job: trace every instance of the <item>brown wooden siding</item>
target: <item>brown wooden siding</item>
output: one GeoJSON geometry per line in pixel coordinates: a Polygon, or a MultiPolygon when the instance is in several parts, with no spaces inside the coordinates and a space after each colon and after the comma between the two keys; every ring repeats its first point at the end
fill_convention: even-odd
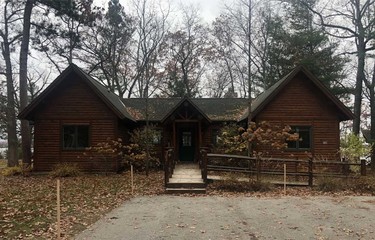
{"type": "MultiPolygon", "coordinates": [[[[325,96],[308,80],[304,81],[303,75],[299,75],[286,86],[256,117],[256,122],[265,121],[280,125],[301,126],[311,126],[312,130],[312,146],[310,151],[294,151],[290,150],[278,151],[270,151],[273,157],[292,158],[301,158],[306,159],[309,155],[321,159],[338,160],[339,138],[339,121],[335,108],[331,105],[331,101],[325,96]]],[[[258,151],[266,152],[271,149],[265,147],[259,147],[258,151]]]]}
{"type": "Polygon", "coordinates": [[[91,89],[89,86],[79,79],[72,79],[64,82],[46,101],[38,110],[35,116],[34,167],[38,171],[47,171],[52,169],[55,164],[65,162],[76,163],[84,170],[115,170],[118,166],[116,161],[103,158],[96,155],[89,156],[83,154],[85,151],[62,150],[61,141],[62,141],[61,130],[63,125],[90,125],[90,139],[91,147],[108,139],[117,139],[118,118],[114,114],[91,89]]]}

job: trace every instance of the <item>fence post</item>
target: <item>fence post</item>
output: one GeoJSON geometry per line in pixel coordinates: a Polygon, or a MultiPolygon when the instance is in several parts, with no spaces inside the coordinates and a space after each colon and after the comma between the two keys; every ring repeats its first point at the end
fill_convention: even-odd
{"type": "Polygon", "coordinates": [[[206,150],[202,150],[202,170],[201,168],[202,173],[202,177],[205,183],[207,183],[207,152],[206,150]]]}
{"type": "Polygon", "coordinates": [[[362,159],[361,162],[361,174],[362,176],[366,176],[366,160],[362,159]]]}
{"type": "Polygon", "coordinates": [[[257,170],[256,177],[257,181],[260,181],[261,165],[260,162],[260,157],[258,156],[256,156],[256,164],[257,170]]]}
{"type": "Polygon", "coordinates": [[[311,188],[313,185],[313,159],[311,158],[309,158],[308,165],[308,178],[309,176],[308,182],[308,184],[311,188]]]}
{"type": "Polygon", "coordinates": [[[60,207],[61,209],[60,202],[60,180],[58,177],[57,182],[57,239],[60,240],[61,238],[61,212],[60,207]]]}

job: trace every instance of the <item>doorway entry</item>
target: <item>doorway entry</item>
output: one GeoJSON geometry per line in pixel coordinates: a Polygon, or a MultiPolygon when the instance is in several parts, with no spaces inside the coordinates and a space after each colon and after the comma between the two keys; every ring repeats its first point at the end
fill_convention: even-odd
{"type": "Polygon", "coordinates": [[[188,127],[183,127],[179,128],[178,135],[177,134],[178,139],[179,155],[179,160],[185,162],[192,162],[194,161],[196,156],[196,148],[198,144],[197,141],[196,130],[197,130],[195,126],[192,126],[188,127]]]}

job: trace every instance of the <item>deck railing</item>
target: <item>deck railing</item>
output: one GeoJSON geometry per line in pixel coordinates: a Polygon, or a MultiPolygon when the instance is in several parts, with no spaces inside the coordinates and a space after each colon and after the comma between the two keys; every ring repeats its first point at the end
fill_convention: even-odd
{"type": "Polygon", "coordinates": [[[352,172],[349,167],[352,166],[359,167],[361,175],[366,175],[366,163],[364,159],[359,163],[350,163],[346,161],[329,161],[331,160],[322,161],[316,160],[312,158],[303,160],[299,159],[292,159],[251,157],[238,155],[216,154],[208,153],[204,150],[201,150],[200,163],[202,174],[207,180],[207,171],[214,171],[240,172],[249,174],[255,176],[258,181],[262,175],[282,175],[286,174],[289,178],[292,177],[296,182],[307,181],[307,186],[313,186],[313,179],[317,177],[348,177],[352,172]],[[284,172],[284,163],[286,167],[286,172],[284,172]]]}

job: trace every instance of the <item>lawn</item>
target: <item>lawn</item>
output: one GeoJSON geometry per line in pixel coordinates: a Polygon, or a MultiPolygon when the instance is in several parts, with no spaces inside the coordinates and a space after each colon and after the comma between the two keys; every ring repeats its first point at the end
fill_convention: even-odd
{"type": "MultiPolygon", "coordinates": [[[[122,174],[98,175],[86,175],[61,179],[61,218],[63,238],[68,239],[88,226],[100,218],[105,213],[118,206],[126,200],[139,195],[148,195],[159,194],[164,191],[163,184],[163,172],[153,172],[147,177],[143,174],[135,174],[135,190],[133,195],[131,192],[130,173],[126,172],[122,174]]],[[[0,175],[0,238],[9,239],[51,239],[56,238],[56,179],[45,175],[25,177],[20,176],[4,177],[0,175]]]]}

